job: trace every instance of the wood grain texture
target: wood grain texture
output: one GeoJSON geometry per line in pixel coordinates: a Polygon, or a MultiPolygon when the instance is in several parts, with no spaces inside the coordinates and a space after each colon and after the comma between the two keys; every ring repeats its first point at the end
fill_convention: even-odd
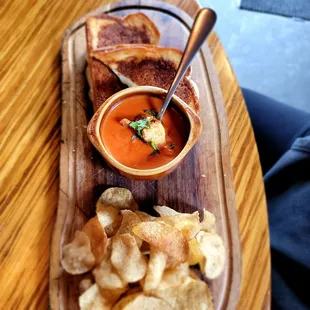
{"type": "Polygon", "coordinates": [[[209,38],[208,42],[214,58],[214,62],[217,69],[225,103],[228,117],[228,123],[230,135],[230,150],[231,154],[238,213],[242,247],[242,272],[243,278],[239,302],[238,309],[270,309],[270,247],[269,240],[268,219],[263,181],[257,148],[251,124],[241,91],[238,85],[233,71],[222,46],[214,32],[209,38]]]}
{"type": "MultiPolygon", "coordinates": [[[[0,287],[3,288],[0,301],[0,309],[46,309],[48,304],[49,246],[57,208],[59,182],[58,177],[60,138],[60,61],[59,54],[63,32],[71,23],[91,10],[108,2],[95,0],[83,1],[66,1],[54,0],[47,2],[42,0],[34,1],[15,0],[3,2],[0,8],[0,17],[2,51],[0,55],[1,98],[0,129],[1,170],[0,181],[1,186],[0,201],[0,268],[0,287]]],[[[243,254],[242,259],[242,283],[238,309],[256,309],[267,308],[269,303],[270,269],[268,225],[262,177],[254,137],[240,90],[225,53],[214,32],[208,40],[213,55],[223,94],[227,112],[230,138],[230,148],[236,195],[243,254]]],[[[191,2],[173,1],[185,9],[197,10],[191,2]]]]}

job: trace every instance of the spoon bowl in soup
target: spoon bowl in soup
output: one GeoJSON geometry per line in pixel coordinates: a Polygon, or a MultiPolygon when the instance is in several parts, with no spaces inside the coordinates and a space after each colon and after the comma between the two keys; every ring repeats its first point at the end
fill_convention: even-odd
{"type": "Polygon", "coordinates": [[[176,169],[189,151],[197,141],[202,131],[202,124],[198,115],[185,103],[175,95],[161,122],[156,117],[164,101],[166,91],[160,88],[147,86],[142,86],[125,89],[110,97],[94,115],[88,126],[88,135],[90,140],[111,167],[115,169],[121,174],[131,179],[152,180],[161,178],[176,169]]]}

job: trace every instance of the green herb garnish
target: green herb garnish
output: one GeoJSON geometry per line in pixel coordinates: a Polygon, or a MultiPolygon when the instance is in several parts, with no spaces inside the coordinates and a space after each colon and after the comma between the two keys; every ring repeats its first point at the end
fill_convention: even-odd
{"type": "Polygon", "coordinates": [[[159,153],[159,150],[156,145],[155,142],[151,141],[150,144],[153,148],[153,149],[159,153]]]}
{"type": "Polygon", "coordinates": [[[153,117],[157,118],[158,112],[157,112],[154,110],[143,110],[143,112],[144,112],[153,116],[153,117]]]}
{"type": "Polygon", "coordinates": [[[149,144],[154,150],[150,155],[151,157],[151,155],[160,154],[160,152],[155,143],[156,142],[151,141],[149,144]]]}
{"type": "MultiPolygon", "coordinates": [[[[129,123],[129,126],[135,130],[135,134],[131,137],[131,140],[135,140],[133,139],[137,138],[141,139],[143,142],[147,143],[146,142],[143,138],[142,134],[142,130],[146,128],[150,128],[151,117],[147,117],[147,118],[132,122],[129,123]]],[[[152,155],[159,154],[160,152],[158,148],[155,143],[156,142],[150,141],[152,142],[148,143],[154,150],[150,155],[152,155]]]]}
{"type": "Polygon", "coordinates": [[[150,128],[150,117],[146,117],[148,118],[137,120],[139,121],[131,122],[130,122],[129,126],[135,130],[137,135],[142,138],[142,130],[146,128],[150,128]]]}

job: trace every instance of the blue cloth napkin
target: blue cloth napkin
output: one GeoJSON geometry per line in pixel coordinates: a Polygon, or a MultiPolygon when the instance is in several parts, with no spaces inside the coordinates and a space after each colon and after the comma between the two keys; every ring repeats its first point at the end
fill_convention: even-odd
{"type": "Polygon", "coordinates": [[[264,173],[264,178],[268,209],[270,236],[272,271],[272,310],[310,310],[310,293],[309,289],[310,269],[310,114],[282,104],[272,99],[246,89],[242,89],[254,129],[255,136],[264,173]]]}
{"type": "Polygon", "coordinates": [[[239,0],[239,8],[243,9],[262,12],[267,13],[280,15],[294,18],[298,18],[306,20],[310,20],[310,0],[239,0]]]}

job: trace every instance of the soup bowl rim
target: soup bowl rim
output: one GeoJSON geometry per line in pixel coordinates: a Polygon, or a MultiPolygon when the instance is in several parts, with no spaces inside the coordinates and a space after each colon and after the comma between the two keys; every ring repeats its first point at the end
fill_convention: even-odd
{"type": "Polygon", "coordinates": [[[180,111],[187,119],[190,127],[187,142],[179,154],[169,162],[159,167],[147,169],[139,169],[126,166],[115,159],[104,144],[101,138],[100,131],[100,126],[104,117],[110,110],[112,106],[118,103],[121,99],[140,94],[146,94],[163,96],[168,92],[164,89],[151,86],[135,86],[120,91],[108,98],[95,113],[88,124],[87,133],[90,140],[99,152],[110,165],[128,175],[140,177],[156,176],[172,169],[182,161],[198,140],[202,131],[202,123],[200,118],[194,110],[190,107],[181,99],[175,95],[173,95],[172,100],[173,104],[177,106],[180,111]]]}

